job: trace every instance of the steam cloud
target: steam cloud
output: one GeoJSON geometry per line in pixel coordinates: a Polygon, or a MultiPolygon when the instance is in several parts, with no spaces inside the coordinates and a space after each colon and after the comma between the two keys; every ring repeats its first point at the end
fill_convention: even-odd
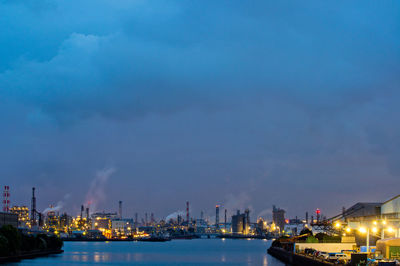
{"type": "Polygon", "coordinates": [[[104,190],[106,184],[111,175],[116,171],[115,168],[111,167],[112,168],[106,168],[97,172],[95,177],[92,181],[90,185],[90,187],[86,196],[86,204],[90,206],[91,211],[96,211],[98,204],[104,201],[106,197],[104,190]]]}
{"type": "Polygon", "coordinates": [[[65,202],[70,198],[70,194],[66,194],[63,199],[63,200],[58,201],[57,205],[53,207],[46,208],[43,212],[43,214],[46,214],[51,211],[59,211],[65,206],[65,202]]]}
{"type": "Polygon", "coordinates": [[[174,212],[170,214],[166,217],[166,220],[167,222],[171,220],[176,220],[178,216],[180,216],[184,218],[185,218],[185,214],[186,216],[185,212],[179,210],[179,211],[174,212]]]}

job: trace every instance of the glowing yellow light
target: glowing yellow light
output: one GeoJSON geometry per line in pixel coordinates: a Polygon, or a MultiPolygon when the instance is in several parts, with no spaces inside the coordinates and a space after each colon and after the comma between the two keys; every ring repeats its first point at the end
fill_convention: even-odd
{"type": "Polygon", "coordinates": [[[388,224],[387,223],[386,220],[383,220],[382,223],[384,225],[388,224]]]}
{"type": "Polygon", "coordinates": [[[364,227],[361,227],[358,229],[360,233],[366,233],[367,231],[368,230],[364,227]]]}
{"type": "Polygon", "coordinates": [[[336,222],[335,225],[336,228],[339,228],[341,226],[340,222],[336,222]]]}
{"type": "Polygon", "coordinates": [[[387,231],[390,233],[392,233],[394,231],[392,227],[388,227],[387,231]]]}
{"type": "Polygon", "coordinates": [[[373,233],[375,233],[379,230],[375,227],[373,227],[372,230],[373,233]]]}
{"type": "Polygon", "coordinates": [[[351,228],[349,227],[347,227],[346,230],[346,232],[350,233],[351,232],[351,228]]]}
{"type": "Polygon", "coordinates": [[[376,225],[377,225],[377,221],[373,221],[373,224],[376,225]]]}

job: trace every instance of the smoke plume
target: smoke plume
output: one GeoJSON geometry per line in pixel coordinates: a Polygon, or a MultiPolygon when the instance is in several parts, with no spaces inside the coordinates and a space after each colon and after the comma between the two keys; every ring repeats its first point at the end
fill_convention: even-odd
{"type": "Polygon", "coordinates": [[[166,220],[167,222],[171,220],[175,220],[179,217],[177,216],[181,216],[184,220],[186,216],[185,217],[186,213],[184,212],[179,210],[179,211],[174,212],[168,215],[165,220],[166,220]]]}
{"type": "Polygon", "coordinates": [[[70,195],[71,194],[66,194],[63,199],[63,200],[58,201],[56,206],[53,207],[53,206],[50,207],[45,209],[43,212],[43,214],[46,214],[51,211],[55,211],[53,212],[60,211],[64,206],[66,201],[69,199],[70,195]]]}
{"type": "Polygon", "coordinates": [[[90,207],[91,211],[96,211],[98,204],[104,201],[106,197],[104,190],[106,184],[111,175],[116,171],[115,168],[111,167],[110,168],[106,168],[97,172],[95,177],[94,178],[91,182],[90,187],[87,193],[86,198],[86,205],[90,207]]]}

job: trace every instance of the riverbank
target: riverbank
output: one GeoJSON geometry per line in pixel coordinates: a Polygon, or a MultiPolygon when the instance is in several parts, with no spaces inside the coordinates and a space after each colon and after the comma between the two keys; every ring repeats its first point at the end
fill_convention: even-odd
{"type": "Polygon", "coordinates": [[[36,251],[28,252],[17,255],[10,256],[4,257],[0,257],[0,263],[7,263],[14,262],[18,262],[24,259],[32,259],[36,258],[41,257],[52,255],[60,254],[64,252],[63,250],[46,250],[44,251],[36,251]]]}
{"type": "Polygon", "coordinates": [[[335,265],[335,264],[328,262],[316,259],[302,255],[287,251],[285,249],[277,247],[270,247],[268,250],[268,254],[269,254],[274,257],[287,264],[295,266],[302,266],[306,265],[313,266],[320,266],[335,265]]]}
{"type": "Polygon", "coordinates": [[[138,265],[144,266],[163,265],[222,265],[226,266],[249,265],[283,266],[285,264],[265,253],[272,241],[258,240],[211,239],[195,239],[188,241],[146,242],[131,241],[133,242],[65,242],[63,248],[64,252],[62,255],[50,256],[29,260],[22,260],[17,266],[35,266],[50,265],[54,266],[77,265],[119,265],[123,266],[138,265]]]}
{"type": "Polygon", "coordinates": [[[0,263],[4,263],[11,262],[20,261],[24,259],[28,259],[62,253],[63,242],[57,236],[53,235],[48,235],[43,233],[37,234],[33,234],[28,232],[23,232],[14,227],[10,225],[6,225],[0,228],[0,263]]]}

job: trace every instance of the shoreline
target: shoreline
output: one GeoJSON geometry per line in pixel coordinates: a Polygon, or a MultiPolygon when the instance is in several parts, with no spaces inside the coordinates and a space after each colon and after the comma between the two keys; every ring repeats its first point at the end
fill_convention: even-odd
{"type": "Polygon", "coordinates": [[[60,254],[64,252],[64,250],[60,249],[62,250],[52,250],[40,251],[25,253],[13,256],[1,257],[0,258],[0,263],[2,264],[12,262],[18,262],[25,259],[32,259],[36,258],[41,257],[52,255],[60,254]]]}
{"type": "MultiPolygon", "coordinates": [[[[314,259],[309,257],[293,253],[293,252],[286,251],[285,249],[276,247],[270,247],[267,251],[268,254],[282,262],[289,265],[300,266],[304,265],[315,266],[319,266],[336,265],[332,263],[314,259]]],[[[337,265],[343,265],[341,264],[335,264],[337,265]]]]}

